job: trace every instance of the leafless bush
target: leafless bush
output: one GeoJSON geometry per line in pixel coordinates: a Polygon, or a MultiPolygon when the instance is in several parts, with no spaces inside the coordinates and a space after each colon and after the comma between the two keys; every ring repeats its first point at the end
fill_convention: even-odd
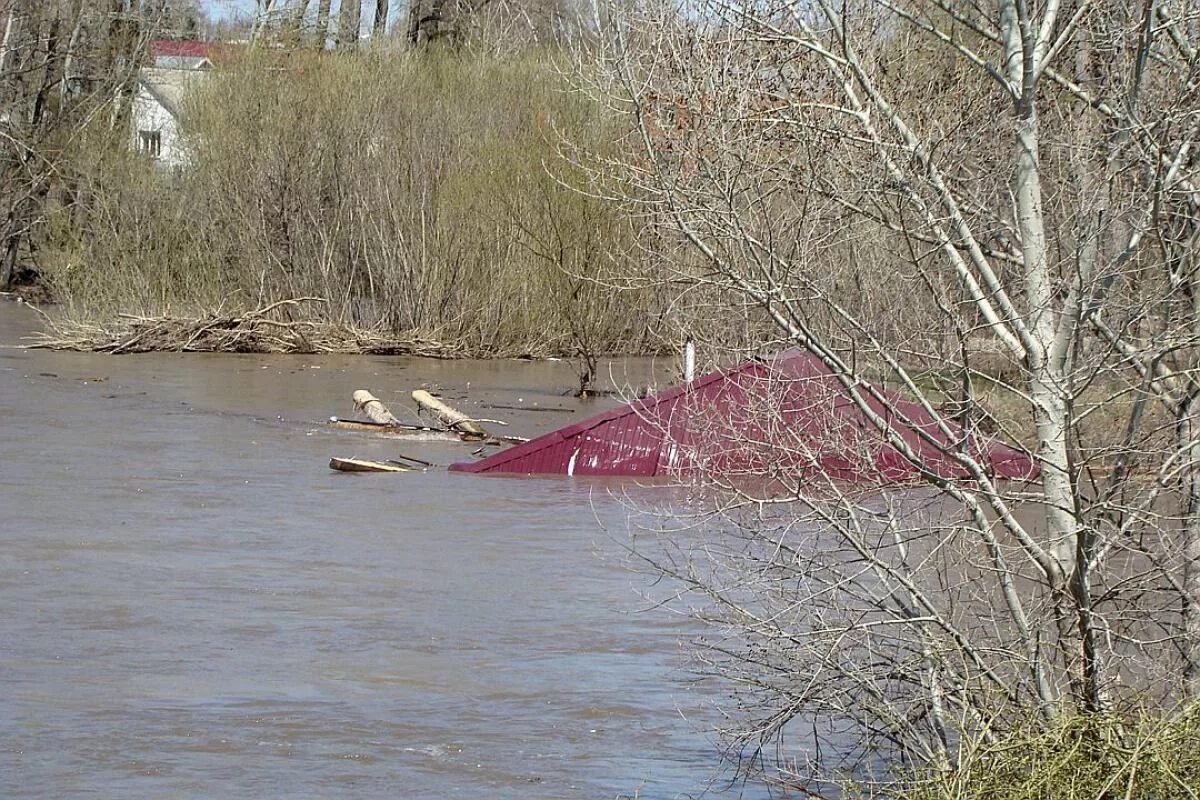
{"type": "Polygon", "coordinates": [[[81,169],[94,188],[86,217],[62,218],[47,274],[75,310],[92,318],[118,312],[150,317],[174,313],[201,315],[208,309],[249,310],[297,296],[322,297],[328,302],[304,309],[317,322],[351,329],[436,339],[465,355],[628,351],[646,348],[644,316],[653,316],[655,297],[645,292],[618,300],[595,283],[596,276],[621,267],[632,230],[618,209],[568,190],[549,169],[560,130],[603,144],[615,122],[567,88],[546,51],[507,59],[474,52],[432,52],[406,57],[288,55],[266,50],[213,81],[185,112],[192,162],[177,178],[158,174],[117,149],[88,145],[80,155],[81,169]]]}
{"type": "MultiPolygon", "coordinates": [[[[1194,71],[1196,7],[1190,3],[1020,2],[768,2],[639,5],[612,25],[602,53],[608,79],[584,83],[599,101],[634,113],[637,123],[624,159],[577,152],[578,164],[628,188],[622,201],[642,226],[640,244],[655,253],[659,278],[727,324],[725,343],[744,348],[736,330],[755,321],[818,358],[877,438],[905,456],[932,497],[839,485],[801,470],[766,470],[760,484],[710,471],[697,502],[712,535],[672,537],[654,560],[702,600],[694,609],[724,632],[708,649],[714,668],[745,691],[732,723],[736,742],[779,745],[768,771],[793,783],[810,776],[808,726],[818,720],[862,769],[882,752],[927,765],[949,765],[962,738],[993,737],[1034,717],[1103,713],[1134,701],[1173,703],[1200,690],[1200,440],[1196,437],[1198,323],[1193,246],[1199,231],[1194,71]],[[1007,486],[961,443],[979,428],[1027,445],[1042,470],[1036,485],[1007,486]],[[932,415],[931,443],[962,470],[949,478],[896,436],[897,408],[875,390],[896,387],[932,415]]],[[[773,435],[802,449],[809,444],[777,429],[773,435]]]]}

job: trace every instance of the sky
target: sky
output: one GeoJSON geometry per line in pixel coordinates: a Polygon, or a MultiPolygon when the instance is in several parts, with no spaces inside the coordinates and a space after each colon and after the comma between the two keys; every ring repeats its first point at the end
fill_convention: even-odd
{"type": "MultiPolygon", "coordinates": [[[[199,0],[199,5],[206,10],[214,21],[248,15],[256,9],[256,0],[199,0]]],[[[332,11],[336,14],[340,4],[340,0],[332,0],[332,11]]],[[[275,0],[276,7],[282,7],[286,0],[275,0]]],[[[364,19],[367,12],[364,8],[364,19]]]]}
{"type": "Polygon", "coordinates": [[[200,4],[210,15],[216,21],[230,17],[239,15],[244,12],[252,12],[255,7],[255,0],[201,0],[200,4]]]}

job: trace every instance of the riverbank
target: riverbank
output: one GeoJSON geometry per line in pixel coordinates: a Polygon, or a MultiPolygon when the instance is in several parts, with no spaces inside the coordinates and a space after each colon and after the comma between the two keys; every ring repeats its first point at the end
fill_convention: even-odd
{"type": "MultiPolygon", "coordinates": [[[[95,314],[47,303],[48,314],[40,306],[15,293],[11,299],[35,309],[43,316],[43,328],[32,336],[30,346],[41,349],[104,353],[203,352],[298,354],[328,353],[374,355],[405,355],[440,359],[517,358],[602,358],[656,356],[676,353],[679,343],[653,335],[645,328],[643,338],[588,342],[566,331],[542,330],[490,339],[443,328],[394,330],[384,327],[362,327],[349,322],[328,320],[322,313],[309,313],[312,307],[326,302],[323,297],[278,300],[259,308],[231,311],[222,309],[180,314],[145,315],[125,313],[95,314]]],[[[30,295],[44,298],[44,293],[33,291],[30,295]]]]}
{"type": "Polygon", "coordinates": [[[365,330],[305,318],[305,305],[324,302],[320,297],[275,302],[256,310],[233,314],[214,313],[195,317],[120,315],[108,323],[83,321],[76,318],[44,315],[45,329],[34,335],[33,346],[42,349],[106,353],[201,352],[300,354],[329,353],[377,355],[405,355],[438,358],[485,356],[506,354],[477,353],[415,333],[389,336],[365,330]]]}

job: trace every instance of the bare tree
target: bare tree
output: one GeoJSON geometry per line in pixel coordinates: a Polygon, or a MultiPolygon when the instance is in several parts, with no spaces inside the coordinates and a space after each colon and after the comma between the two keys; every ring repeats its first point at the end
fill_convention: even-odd
{"type": "Polygon", "coordinates": [[[113,126],[125,125],[130,89],[163,9],[162,4],[117,0],[111,2],[11,0],[3,6],[2,17],[5,21],[3,51],[0,55],[0,97],[4,110],[0,123],[0,267],[0,288],[31,280],[34,273],[33,233],[44,223],[48,203],[60,192],[68,202],[72,193],[58,162],[64,144],[75,132],[76,126],[108,107],[113,126]]]}
{"type": "MultiPolygon", "coordinates": [[[[704,600],[697,608],[739,639],[719,642],[709,654],[766,708],[753,734],[776,737],[816,709],[835,727],[849,723],[920,761],[942,761],[959,736],[992,735],[1020,718],[1105,710],[1143,692],[1166,701],[1196,693],[1200,632],[1200,544],[1196,379],[1198,319],[1193,290],[1198,213],[1194,63],[1198,10],[1192,3],[1042,2],[711,0],[679,10],[650,2],[617,19],[603,55],[610,79],[592,88],[634,121],[628,157],[579,157],[598,179],[624,181],[624,202],[643,222],[647,257],[663,281],[686,288],[679,305],[754,306],[775,330],[758,341],[797,344],[820,360],[884,446],[895,448],[941,499],[934,503],[832,484],[811,465],[729,480],[715,469],[707,476],[724,530],[740,536],[678,547],[665,567],[704,600]],[[978,430],[989,430],[1027,446],[1041,468],[1037,484],[1015,487],[996,480],[969,444],[978,430]],[[898,386],[937,420],[921,436],[958,470],[950,476],[896,434],[903,412],[875,387],[898,386]]],[[[802,453],[812,440],[784,429],[764,402],[762,429],[802,453]]]]}

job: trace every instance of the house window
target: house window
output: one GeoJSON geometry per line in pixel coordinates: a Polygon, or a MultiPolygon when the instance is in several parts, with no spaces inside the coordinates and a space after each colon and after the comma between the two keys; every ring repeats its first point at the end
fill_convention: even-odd
{"type": "Polygon", "coordinates": [[[149,154],[152,158],[158,158],[161,153],[161,131],[149,131],[143,130],[138,132],[138,147],[139,151],[149,154]]]}

